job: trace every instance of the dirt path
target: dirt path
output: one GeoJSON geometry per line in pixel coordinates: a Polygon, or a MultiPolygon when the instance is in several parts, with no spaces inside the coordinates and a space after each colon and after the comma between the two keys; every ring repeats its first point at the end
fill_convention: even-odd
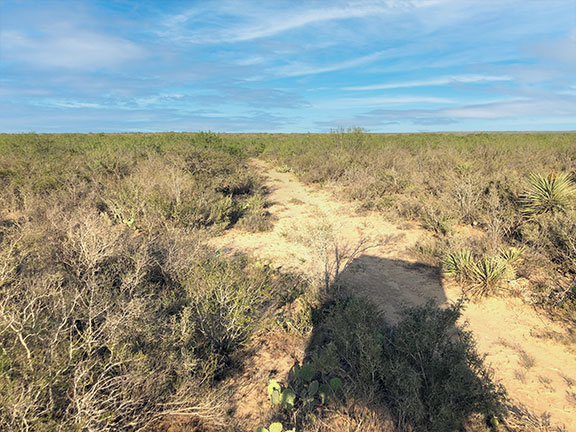
{"type": "MultiPolygon", "coordinates": [[[[269,210],[276,219],[274,228],[271,232],[254,233],[233,229],[212,241],[213,245],[223,250],[253,254],[285,269],[303,269],[313,273],[318,260],[313,248],[294,241],[299,234],[314,232],[314,227],[331,225],[340,242],[353,246],[366,238],[370,244],[376,244],[386,236],[393,236],[387,245],[370,249],[358,256],[342,274],[340,278],[360,295],[367,296],[381,307],[387,319],[394,321],[402,306],[423,304],[432,297],[441,302],[456,300],[461,295],[458,288],[442,280],[439,269],[417,263],[409,250],[417,241],[428,233],[415,225],[405,224],[402,229],[386,221],[378,214],[357,215],[351,204],[338,201],[328,192],[311,188],[299,182],[293,174],[280,172],[260,160],[252,160],[253,166],[265,176],[272,204],[269,210]]],[[[487,362],[494,368],[497,379],[503,383],[514,401],[540,416],[548,414],[553,425],[565,424],[568,431],[576,430],[576,356],[566,345],[540,335],[553,333],[562,334],[563,330],[516,299],[489,298],[468,305],[463,315],[477,339],[479,350],[487,354],[487,362]]]]}

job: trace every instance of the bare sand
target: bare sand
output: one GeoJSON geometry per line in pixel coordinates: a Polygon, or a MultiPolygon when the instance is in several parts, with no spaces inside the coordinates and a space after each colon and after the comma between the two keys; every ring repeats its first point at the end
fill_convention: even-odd
{"type": "MultiPolygon", "coordinates": [[[[379,306],[388,320],[395,322],[402,307],[422,304],[433,298],[440,303],[455,301],[461,296],[460,288],[444,279],[438,268],[427,266],[417,262],[410,250],[418,240],[431,235],[415,224],[406,223],[400,228],[376,213],[359,215],[352,204],[335,198],[333,193],[304,185],[291,172],[280,172],[269,164],[256,159],[250,162],[266,179],[266,185],[270,191],[269,199],[272,203],[269,210],[276,220],[272,231],[260,233],[251,233],[238,229],[232,229],[210,241],[214,247],[233,252],[250,253],[283,269],[313,272],[318,260],[313,247],[293,241],[294,235],[322,221],[331,225],[340,241],[352,246],[364,240],[369,244],[378,244],[385,238],[389,239],[385,245],[368,249],[355,258],[341,275],[340,280],[360,295],[368,297],[379,306]]],[[[486,354],[486,361],[494,370],[496,379],[505,386],[513,402],[540,417],[548,415],[551,425],[565,425],[568,431],[576,430],[576,358],[572,347],[563,344],[552,338],[542,338],[542,334],[551,333],[562,334],[566,331],[558,324],[551,321],[517,298],[507,297],[489,297],[468,304],[462,316],[476,337],[479,351],[486,354]]]]}

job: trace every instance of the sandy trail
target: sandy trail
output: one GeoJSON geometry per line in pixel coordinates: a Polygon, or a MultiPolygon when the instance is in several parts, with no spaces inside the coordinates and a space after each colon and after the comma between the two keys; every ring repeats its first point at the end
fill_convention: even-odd
{"type": "MultiPolygon", "coordinates": [[[[352,246],[367,238],[369,243],[376,244],[384,236],[394,236],[385,246],[370,249],[358,256],[342,274],[341,279],[359,295],[367,296],[381,308],[387,319],[394,321],[404,306],[422,304],[434,297],[438,302],[455,301],[460,295],[460,290],[441,278],[439,269],[418,263],[410,253],[410,249],[421,238],[430,234],[414,225],[404,224],[403,229],[386,221],[378,214],[357,215],[350,203],[338,201],[330,193],[303,185],[292,173],[278,171],[261,160],[252,160],[253,167],[265,176],[272,204],[269,210],[276,219],[274,228],[271,232],[251,233],[238,229],[232,229],[211,241],[214,246],[231,252],[250,253],[285,269],[313,268],[317,258],[309,247],[293,241],[293,236],[322,221],[333,226],[340,241],[352,246]]],[[[493,297],[469,304],[463,314],[475,336],[479,348],[495,371],[496,378],[505,386],[514,402],[525,407],[539,416],[548,415],[552,425],[565,425],[568,431],[576,431],[576,357],[569,347],[551,339],[537,336],[550,332],[564,333],[562,328],[540,315],[517,299],[493,297]]]]}

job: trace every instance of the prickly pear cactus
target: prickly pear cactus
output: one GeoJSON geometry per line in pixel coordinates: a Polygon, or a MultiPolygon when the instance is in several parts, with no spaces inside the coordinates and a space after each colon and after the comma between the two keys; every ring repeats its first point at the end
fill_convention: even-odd
{"type": "Polygon", "coordinates": [[[333,392],[333,391],[330,385],[325,383],[321,383],[318,390],[318,395],[322,404],[325,404],[331,396],[333,392]]]}
{"type": "Polygon", "coordinates": [[[282,432],[283,429],[283,425],[281,423],[277,422],[273,423],[272,423],[269,428],[269,432],[282,432]]]}
{"type": "Polygon", "coordinates": [[[269,381],[268,388],[268,396],[272,404],[276,405],[280,405],[282,401],[282,390],[280,385],[276,380],[272,379],[269,381]]]}
{"type": "MultiPolygon", "coordinates": [[[[281,432],[284,430],[283,427],[282,423],[278,422],[273,422],[268,428],[262,427],[256,428],[256,432],[281,432]]],[[[284,432],[295,432],[295,428],[289,430],[285,430],[284,432]]]]}
{"type": "Polygon", "coordinates": [[[316,372],[315,371],[313,367],[309,364],[304,364],[301,368],[296,365],[293,369],[294,376],[302,382],[305,383],[309,383],[313,378],[316,372]]]}
{"type": "Polygon", "coordinates": [[[342,387],[342,382],[340,378],[335,377],[330,380],[329,384],[334,393],[338,392],[342,387]]]}
{"type": "Polygon", "coordinates": [[[319,389],[319,383],[316,379],[309,384],[307,391],[310,397],[314,397],[317,393],[319,389]]]}
{"type": "Polygon", "coordinates": [[[293,390],[292,390],[288,388],[283,391],[281,397],[281,404],[283,408],[288,409],[293,409],[296,399],[296,395],[293,390]]]}

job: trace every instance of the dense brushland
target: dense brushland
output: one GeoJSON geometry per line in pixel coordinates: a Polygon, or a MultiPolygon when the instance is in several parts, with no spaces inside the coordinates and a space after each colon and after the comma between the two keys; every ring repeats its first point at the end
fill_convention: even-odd
{"type": "Polygon", "coordinates": [[[433,241],[420,245],[417,251],[424,262],[439,266],[445,259],[469,255],[468,261],[473,261],[472,271],[460,271],[457,276],[467,280],[471,286],[497,289],[506,272],[500,266],[495,274],[477,273],[478,267],[497,267],[498,256],[514,254],[515,273],[532,281],[532,301],[540,305],[568,311],[567,318],[572,317],[576,292],[574,277],[576,273],[576,184],[576,133],[493,134],[425,134],[383,135],[367,134],[358,129],[323,135],[284,136],[270,142],[264,150],[265,156],[292,170],[305,182],[337,185],[341,196],[357,202],[360,209],[378,210],[390,218],[414,220],[437,235],[433,241]],[[484,235],[479,238],[462,233],[459,228],[467,226],[480,230],[484,235]]]}
{"type": "MultiPolygon", "coordinates": [[[[279,330],[301,339],[311,337],[307,355],[314,374],[301,382],[292,378],[295,403],[274,412],[273,418],[302,430],[323,430],[316,420],[324,411],[351,410],[350,406],[380,406],[400,431],[490,430],[506,415],[504,391],[495,385],[474,346],[472,335],[458,325],[459,305],[442,311],[432,304],[407,311],[398,325],[390,326],[373,305],[353,297],[346,289],[323,293],[296,275],[284,274],[248,257],[227,257],[205,246],[205,240],[233,226],[252,231],[264,231],[275,222],[268,217],[265,188],[246,162],[248,157],[266,157],[310,183],[328,184],[363,210],[377,210],[389,218],[417,221],[436,235],[415,250],[423,262],[442,267],[475,294],[492,295],[503,293],[512,274],[528,281],[532,301],[566,320],[574,318],[576,260],[574,176],[576,168],[576,134],[373,135],[357,130],[320,135],[123,134],[0,135],[0,430],[152,430],[164,427],[176,416],[183,430],[246,430],[226,408],[226,377],[242,375],[242,363],[253,353],[247,348],[253,335],[279,330]],[[341,378],[344,391],[322,399],[309,388],[341,378]],[[300,303],[297,329],[286,327],[285,304],[300,303]],[[479,230],[481,237],[462,234],[463,225],[479,230]]],[[[383,430],[377,421],[370,430],[383,430]]]]}
{"type": "Polygon", "coordinates": [[[211,383],[224,371],[232,353],[248,339],[282,284],[281,278],[242,259],[231,260],[205,249],[201,240],[233,224],[249,221],[248,229],[259,224],[263,212],[259,179],[248,171],[242,162],[250,147],[224,143],[212,135],[181,136],[77,135],[46,136],[30,135],[1,137],[0,285],[2,293],[0,300],[0,430],[120,430],[139,429],[154,422],[166,413],[191,410],[214,417],[210,403],[211,383]]]}

